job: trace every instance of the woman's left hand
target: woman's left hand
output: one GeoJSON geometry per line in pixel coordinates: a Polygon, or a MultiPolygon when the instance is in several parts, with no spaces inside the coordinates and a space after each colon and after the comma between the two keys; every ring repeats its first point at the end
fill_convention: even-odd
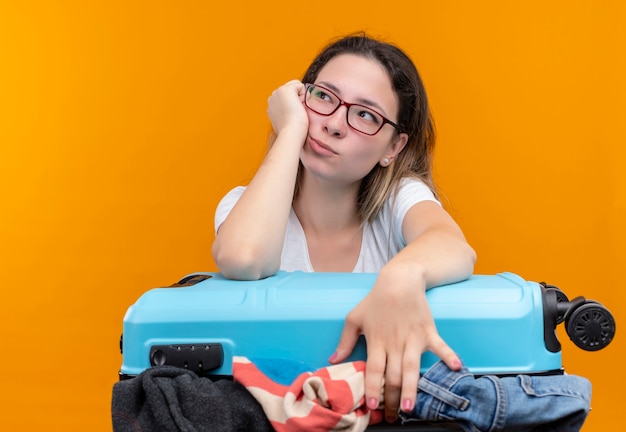
{"type": "Polygon", "coordinates": [[[398,410],[410,411],[415,403],[420,372],[420,360],[423,352],[430,351],[439,357],[453,370],[457,370],[462,366],[459,358],[438,334],[426,297],[424,276],[416,275],[415,268],[404,272],[382,270],[369,294],[347,315],[342,335],[335,352],[328,361],[338,363],[346,359],[352,351],[360,334],[364,334],[367,345],[367,360],[365,380],[365,394],[367,407],[376,410],[379,406],[384,379],[384,396],[385,416],[388,422],[396,421],[398,410]]]}

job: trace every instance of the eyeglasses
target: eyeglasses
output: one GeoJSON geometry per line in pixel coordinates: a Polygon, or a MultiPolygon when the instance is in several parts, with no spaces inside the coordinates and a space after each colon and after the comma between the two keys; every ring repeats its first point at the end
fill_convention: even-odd
{"type": "Polygon", "coordinates": [[[353,129],[363,134],[372,136],[378,133],[385,124],[389,124],[400,131],[399,126],[395,123],[386,118],[376,111],[364,105],[348,103],[343,100],[330,90],[320,85],[308,83],[304,85],[306,89],[305,102],[306,107],[318,114],[325,116],[329,116],[339,109],[340,106],[346,106],[346,119],[349,126],[353,129]]]}

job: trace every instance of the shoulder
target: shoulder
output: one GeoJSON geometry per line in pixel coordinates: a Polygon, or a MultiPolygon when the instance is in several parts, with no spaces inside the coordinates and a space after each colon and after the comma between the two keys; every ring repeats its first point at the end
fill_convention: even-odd
{"type": "Polygon", "coordinates": [[[399,182],[389,199],[391,205],[398,210],[402,209],[404,214],[412,205],[422,201],[432,201],[440,205],[441,205],[435,196],[433,192],[424,182],[417,178],[406,177],[399,181],[399,182]]]}
{"type": "Polygon", "coordinates": [[[430,188],[424,182],[417,178],[407,177],[401,180],[389,198],[388,202],[385,204],[384,213],[385,211],[393,229],[399,236],[402,231],[403,222],[410,209],[418,204],[426,202],[432,202],[441,207],[441,205],[430,188]]]}
{"type": "Polygon", "coordinates": [[[403,234],[403,223],[406,216],[410,209],[419,203],[428,202],[432,202],[438,206],[441,205],[430,188],[424,182],[417,178],[411,177],[407,177],[400,180],[381,209],[378,215],[371,223],[372,233],[375,242],[385,246],[387,249],[391,250],[392,256],[403,247],[406,245],[403,234]]]}

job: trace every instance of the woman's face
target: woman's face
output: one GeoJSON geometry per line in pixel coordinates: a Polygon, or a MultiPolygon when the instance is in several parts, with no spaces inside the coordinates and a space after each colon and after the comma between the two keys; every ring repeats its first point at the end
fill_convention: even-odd
{"type": "MultiPolygon", "coordinates": [[[[353,129],[347,124],[346,106],[341,106],[332,114],[325,117],[307,108],[309,123],[309,133],[301,153],[301,160],[307,171],[312,174],[328,180],[346,183],[358,182],[369,173],[376,164],[386,165],[396,156],[406,143],[407,135],[397,133],[393,126],[386,123],[377,134],[372,136],[366,135],[353,129]]],[[[354,54],[342,54],[331,59],[320,71],[315,83],[329,89],[345,102],[364,105],[376,111],[394,123],[398,120],[399,104],[389,76],[383,66],[375,60],[354,54]]]]}

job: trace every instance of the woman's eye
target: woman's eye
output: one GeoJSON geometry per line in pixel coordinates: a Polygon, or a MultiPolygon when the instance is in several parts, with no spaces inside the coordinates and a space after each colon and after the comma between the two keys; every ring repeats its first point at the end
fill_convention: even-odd
{"type": "Polygon", "coordinates": [[[380,123],[380,117],[375,114],[369,111],[365,110],[359,110],[358,115],[362,120],[373,123],[378,124],[380,123]]]}
{"type": "Polygon", "coordinates": [[[319,90],[315,93],[315,97],[318,99],[328,102],[332,102],[333,98],[330,95],[323,91],[319,90]]]}

